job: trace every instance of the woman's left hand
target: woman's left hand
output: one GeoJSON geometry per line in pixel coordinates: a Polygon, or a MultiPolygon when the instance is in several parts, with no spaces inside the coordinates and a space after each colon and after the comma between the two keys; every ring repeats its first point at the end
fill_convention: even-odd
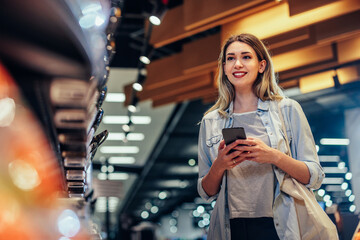
{"type": "Polygon", "coordinates": [[[234,149],[245,152],[244,153],[242,153],[247,155],[245,159],[245,160],[254,161],[260,163],[275,163],[278,157],[279,158],[280,157],[276,149],[274,149],[265,144],[261,139],[255,138],[250,137],[245,140],[238,140],[239,144],[243,144],[247,146],[240,146],[234,147],[234,149]]]}

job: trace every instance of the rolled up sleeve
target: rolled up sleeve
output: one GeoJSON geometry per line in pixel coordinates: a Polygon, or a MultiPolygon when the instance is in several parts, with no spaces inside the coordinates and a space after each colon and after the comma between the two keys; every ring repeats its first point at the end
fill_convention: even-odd
{"type": "Polygon", "coordinates": [[[203,119],[200,126],[198,144],[198,158],[199,172],[199,176],[197,185],[197,189],[200,196],[203,199],[207,202],[211,202],[217,198],[218,194],[211,196],[208,195],[205,191],[202,186],[202,179],[206,176],[210,169],[212,164],[209,149],[206,145],[206,121],[203,119]]]}
{"type": "Polygon", "coordinates": [[[289,114],[284,115],[291,119],[287,119],[288,123],[290,123],[290,129],[292,138],[291,141],[291,148],[293,156],[298,160],[303,161],[309,169],[310,176],[310,180],[306,187],[308,188],[317,189],[320,187],[325,176],[324,172],[319,162],[319,161],[312,132],[306,117],[299,103],[291,99],[290,104],[284,107],[288,107],[289,114]]]}

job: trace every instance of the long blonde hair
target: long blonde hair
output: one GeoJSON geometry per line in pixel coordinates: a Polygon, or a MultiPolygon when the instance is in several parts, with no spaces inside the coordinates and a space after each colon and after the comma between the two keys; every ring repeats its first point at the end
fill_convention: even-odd
{"type": "Polygon", "coordinates": [[[225,63],[225,59],[226,51],[229,45],[234,42],[237,41],[245,43],[252,47],[257,55],[258,61],[265,60],[267,64],[263,73],[259,73],[253,85],[253,90],[255,95],[263,101],[268,100],[275,100],[282,99],[283,95],[282,91],[278,85],[274,70],[272,61],[269,53],[267,49],[263,43],[255,36],[251,34],[243,33],[243,34],[232,36],[223,44],[221,52],[218,59],[218,69],[216,77],[217,79],[219,95],[216,102],[205,114],[217,109],[222,117],[227,117],[227,113],[225,111],[229,106],[231,102],[235,97],[235,88],[227,78],[224,72],[223,64],[225,63]]]}

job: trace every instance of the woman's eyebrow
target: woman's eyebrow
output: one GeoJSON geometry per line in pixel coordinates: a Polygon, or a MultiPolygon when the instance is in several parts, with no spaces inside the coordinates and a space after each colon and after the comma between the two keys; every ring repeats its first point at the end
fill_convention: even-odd
{"type": "MultiPolygon", "coordinates": [[[[243,51],[245,52],[241,52],[242,55],[247,54],[252,54],[252,53],[248,51],[243,51]]],[[[235,55],[235,53],[230,52],[225,55],[235,55]]]]}

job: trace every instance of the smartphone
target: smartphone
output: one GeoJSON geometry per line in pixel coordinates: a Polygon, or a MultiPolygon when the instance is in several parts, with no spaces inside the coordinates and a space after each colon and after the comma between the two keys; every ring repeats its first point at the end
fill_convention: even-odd
{"type": "MultiPolygon", "coordinates": [[[[227,146],[238,139],[246,139],[246,136],[245,131],[243,127],[238,127],[234,128],[226,128],[222,129],[223,139],[224,137],[225,143],[227,146]]],[[[234,151],[233,149],[229,151],[231,152],[230,153],[234,151]]]]}

